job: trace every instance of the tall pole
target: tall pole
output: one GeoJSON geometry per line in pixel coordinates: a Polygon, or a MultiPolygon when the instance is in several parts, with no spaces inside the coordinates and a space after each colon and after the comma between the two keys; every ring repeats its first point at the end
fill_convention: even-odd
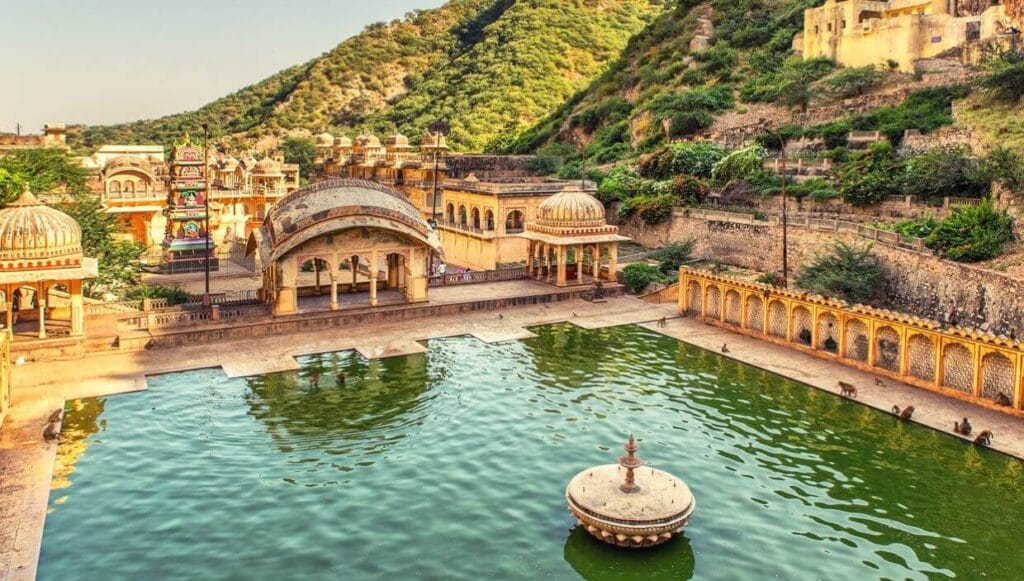
{"type": "Polygon", "coordinates": [[[205,241],[204,239],[205,253],[204,267],[205,275],[205,294],[208,301],[210,292],[210,240],[211,236],[209,228],[209,216],[210,208],[209,204],[210,192],[210,187],[208,157],[209,152],[208,139],[208,124],[203,122],[202,126],[204,138],[203,146],[204,156],[204,167],[203,174],[205,191],[204,200],[204,219],[205,241]]]}
{"type": "Polygon", "coordinates": [[[788,260],[788,198],[787,185],[786,162],[786,152],[784,139],[780,135],[781,155],[781,167],[782,189],[783,204],[782,215],[783,239],[782,255],[783,267],[783,287],[788,288],[789,273],[788,260]]]}

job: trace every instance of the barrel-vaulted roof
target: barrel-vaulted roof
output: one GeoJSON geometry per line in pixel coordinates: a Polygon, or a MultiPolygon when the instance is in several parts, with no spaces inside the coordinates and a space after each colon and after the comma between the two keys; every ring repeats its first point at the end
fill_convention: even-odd
{"type": "Polygon", "coordinates": [[[320,182],[298,190],[283,198],[270,209],[263,226],[253,234],[264,265],[268,265],[305,242],[326,234],[357,228],[365,228],[389,230],[419,242],[441,253],[441,247],[437,234],[422,217],[419,211],[398,191],[376,183],[362,180],[338,179],[320,182]]]}

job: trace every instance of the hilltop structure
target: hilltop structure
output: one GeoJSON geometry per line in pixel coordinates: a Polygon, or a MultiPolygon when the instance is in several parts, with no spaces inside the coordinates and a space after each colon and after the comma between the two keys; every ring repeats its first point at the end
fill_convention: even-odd
{"type": "Polygon", "coordinates": [[[42,135],[22,135],[0,134],[0,157],[13,151],[25,149],[52,148],[57,148],[67,151],[69,148],[66,142],[66,125],[62,123],[48,123],[44,126],[42,135]]]}
{"type": "Polygon", "coordinates": [[[884,64],[889,61],[897,63],[900,71],[915,73],[915,64],[920,60],[957,54],[963,62],[977,62],[982,43],[1008,44],[1019,39],[1020,19],[1015,10],[1002,4],[994,5],[984,0],[827,0],[822,6],[804,10],[804,30],[794,38],[794,48],[806,59],[826,57],[842,65],[854,67],[884,64]]]}

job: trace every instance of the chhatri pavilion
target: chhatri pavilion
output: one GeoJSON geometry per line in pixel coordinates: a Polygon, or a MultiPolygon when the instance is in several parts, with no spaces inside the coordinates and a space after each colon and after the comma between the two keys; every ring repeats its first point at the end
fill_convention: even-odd
{"type": "Polygon", "coordinates": [[[256,255],[257,265],[263,272],[262,299],[271,305],[275,316],[300,312],[300,297],[315,305],[323,290],[320,282],[329,288],[329,309],[339,309],[339,293],[366,297],[370,307],[378,304],[378,291],[386,291],[399,295],[408,303],[427,302],[428,283],[427,271],[431,253],[443,254],[437,235],[413,205],[398,191],[373,182],[345,179],[323,181],[289,194],[270,210],[263,225],[250,236],[247,253],[256,255]]]}
{"type": "Polygon", "coordinates": [[[5,311],[4,327],[17,336],[28,331],[41,340],[56,335],[84,337],[83,279],[95,277],[98,271],[97,260],[83,256],[81,228],[72,217],[37,200],[26,185],[20,197],[0,211],[0,291],[5,311]]]}
{"type": "Polygon", "coordinates": [[[618,234],[618,227],[606,223],[604,205],[593,196],[583,190],[579,184],[573,183],[540,204],[535,221],[527,222],[521,236],[529,240],[529,273],[533,278],[546,281],[560,287],[589,284],[599,281],[615,282],[618,258],[618,244],[629,239],[618,234]],[[601,267],[604,258],[608,261],[607,271],[601,267]]]}

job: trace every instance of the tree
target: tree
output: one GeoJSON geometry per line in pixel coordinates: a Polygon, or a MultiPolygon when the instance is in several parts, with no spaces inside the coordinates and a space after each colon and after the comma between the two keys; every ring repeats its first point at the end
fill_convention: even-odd
{"type": "Polygon", "coordinates": [[[97,258],[99,263],[99,276],[83,285],[86,293],[95,296],[111,293],[120,296],[137,283],[139,278],[139,260],[144,250],[140,245],[115,239],[117,230],[114,215],[105,212],[98,199],[89,188],[85,170],[60,149],[50,148],[19,150],[0,158],[0,197],[6,205],[11,199],[9,189],[13,185],[20,191],[21,184],[28,182],[33,192],[64,194],[59,208],[77,221],[82,231],[82,244],[84,255],[97,258]]]}
{"type": "Polygon", "coordinates": [[[682,242],[678,242],[670,243],[653,254],[653,258],[660,261],[659,269],[662,274],[669,275],[677,274],[681,266],[685,263],[690,261],[695,247],[695,241],[692,237],[682,242]]]}
{"type": "Polygon", "coordinates": [[[1014,194],[1019,195],[1024,193],[1024,160],[1018,152],[1006,147],[996,147],[989,151],[983,161],[983,172],[990,179],[1003,185],[1014,194]]]}
{"type": "Polygon", "coordinates": [[[837,240],[827,251],[813,257],[810,263],[804,267],[796,279],[796,284],[805,290],[826,296],[840,298],[851,303],[868,303],[878,297],[885,277],[885,271],[880,261],[871,251],[871,246],[857,247],[837,240]]]}
{"type": "Polygon", "coordinates": [[[308,139],[296,137],[291,137],[284,142],[281,147],[286,163],[295,163],[299,165],[301,178],[307,179],[312,175],[315,169],[315,161],[317,154],[315,145],[313,141],[308,139]]]}
{"type": "Polygon", "coordinates": [[[866,151],[852,154],[847,161],[837,165],[833,179],[835,185],[846,201],[855,206],[863,207],[879,203],[890,195],[899,195],[903,182],[903,166],[890,143],[884,142],[871,145],[866,151]]]}

